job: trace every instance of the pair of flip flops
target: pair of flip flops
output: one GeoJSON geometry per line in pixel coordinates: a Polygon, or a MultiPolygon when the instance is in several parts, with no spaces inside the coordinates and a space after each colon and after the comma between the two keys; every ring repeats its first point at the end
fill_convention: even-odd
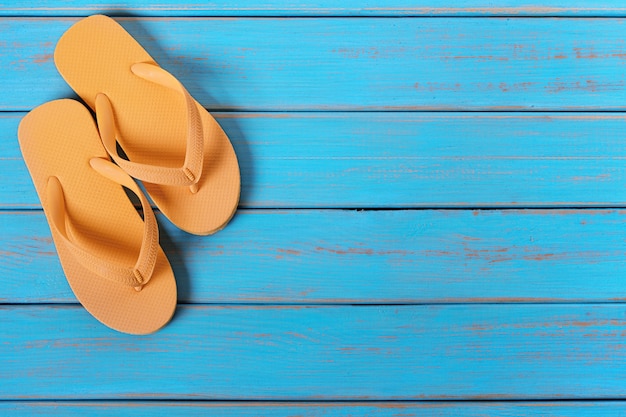
{"type": "Polygon", "coordinates": [[[77,22],[59,40],[54,54],[55,64],[65,80],[96,114],[96,122],[88,109],[77,101],[66,99],[49,102],[34,109],[21,120],[18,133],[21,150],[42,204],[63,269],[73,292],[87,311],[104,324],[118,331],[134,334],[152,333],[165,325],[171,318],[176,307],[177,293],[173,271],[160,245],[157,223],[150,203],[133,178],[141,180],[147,193],[160,211],[178,227],[192,234],[207,235],[222,229],[235,213],[240,193],[240,177],[237,159],[229,139],[212,116],[194,100],[178,80],[159,66],[132,36],[113,20],[97,14],[77,22]],[[144,218],[139,214],[124,189],[132,191],[141,203],[144,218]],[[118,154],[119,147],[126,156],[118,154]]]}

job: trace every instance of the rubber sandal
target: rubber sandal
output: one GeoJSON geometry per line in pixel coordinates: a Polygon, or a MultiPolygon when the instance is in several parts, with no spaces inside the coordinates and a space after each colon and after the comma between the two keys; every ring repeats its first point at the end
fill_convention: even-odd
{"type": "Polygon", "coordinates": [[[240,173],[236,156],[228,137],[212,116],[194,100],[176,78],[161,68],[136,40],[111,18],[101,15],[95,15],[79,21],[66,31],[57,44],[54,56],[56,66],[65,80],[96,113],[100,131],[105,147],[115,162],[131,176],[144,182],[144,187],[158,208],[178,227],[190,233],[201,235],[211,234],[223,228],[235,213],[240,196],[240,173]],[[121,147],[126,157],[118,155],[117,144],[121,147]]]}
{"type": "Polygon", "coordinates": [[[75,100],[57,100],[37,107],[24,117],[19,126],[18,135],[21,151],[42,204],[65,275],[76,297],[89,313],[105,325],[124,333],[139,334],[152,333],[166,324],[172,317],[176,304],[176,284],[171,267],[159,244],[157,222],[148,201],[132,178],[110,160],[102,144],[94,121],[88,109],[75,100]],[[137,195],[142,204],[144,221],[127,195],[123,187],[137,195]]]}

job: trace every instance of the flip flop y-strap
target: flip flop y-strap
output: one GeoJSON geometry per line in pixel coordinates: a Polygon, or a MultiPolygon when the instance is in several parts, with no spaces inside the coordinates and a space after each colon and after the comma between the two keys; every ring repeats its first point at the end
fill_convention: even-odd
{"type": "Polygon", "coordinates": [[[89,161],[92,168],[105,177],[125,187],[137,195],[141,202],[144,220],[144,231],[140,253],[133,267],[114,263],[96,256],[68,236],[67,225],[71,221],[66,212],[65,199],[62,186],[58,178],[53,176],[48,179],[46,190],[47,203],[50,208],[50,223],[61,237],[65,245],[83,266],[102,277],[115,282],[134,287],[139,292],[150,279],[154,269],[158,253],[159,245],[158,226],[150,204],[137,185],[128,174],[111,162],[101,158],[93,158],[89,161]]]}
{"type": "Polygon", "coordinates": [[[131,66],[131,71],[137,76],[146,80],[181,93],[184,97],[187,113],[187,125],[186,152],[183,166],[179,168],[165,167],[136,163],[123,158],[117,153],[116,127],[112,104],[108,96],[103,93],[97,94],[95,103],[97,123],[104,146],[115,162],[132,177],[150,183],[177,186],[189,186],[192,193],[196,193],[198,189],[198,182],[201,176],[204,157],[203,129],[200,115],[194,100],[181,83],[172,75],[160,67],[149,63],[137,63],[131,66]]]}

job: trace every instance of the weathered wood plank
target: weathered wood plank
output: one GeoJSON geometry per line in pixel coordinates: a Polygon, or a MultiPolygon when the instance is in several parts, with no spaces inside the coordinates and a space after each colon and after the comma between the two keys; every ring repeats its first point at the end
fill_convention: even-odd
{"type": "Polygon", "coordinates": [[[382,6],[380,1],[372,0],[346,0],[339,2],[332,0],[310,0],[294,2],[290,0],[238,1],[217,0],[209,3],[168,0],[149,1],[143,0],[119,0],[114,3],[83,0],[79,2],[63,0],[48,1],[34,5],[29,1],[1,0],[0,5],[0,15],[9,16],[80,16],[104,12],[117,16],[308,16],[503,16],[624,16],[626,12],[623,2],[616,0],[603,0],[599,1],[581,0],[572,1],[558,0],[544,0],[540,2],[524,0],[511,0],[499,1],[495,7],[493,1],[477,0],[461,0],[447,1],[444,6],[440,2],[429,0],[402,0],[386,1],[382,6]]]}
{"type": "MultiPolygon", "coordinates": [[[[416,19],[374,18],[368,19],[334,18],[287,19],[281,18],[143,18],[120,18],[121,22],[164,67],[178,76],[200,102],[211,109],[270,110],[615,110],[626,110],[626,43],[626,26],[623,19],[484,19],[466,18],[416,19]]],[[[0,83],[3,87],[0,102],[1,110],[27,110],[45,101],[72,94],[58,74],[52,60],[54,46],[60,36],[76,20],[72,18],[2,18],[0,22],[2,45],[0,83]]]]}
{"type": "Polygon", "coordinates": [[[358,400],[443,399],[497,399],[624,398],[624,373],[626,369],[625,329],[626,321],[624,305],[493,305],[328,307],[180,306],[172,323],[155,335],[140,337],[124,335],[100,325],[79,306],[4,306],[0,311],[0,355],[2,359],[0,393],[1,399],[264,399],[299,400],[334,399],[358,400]]]}
{"type": "Polygon", "coordinates": [[[147,415],[156,417],[252,417],[264,416],[271,417],[355,417],[486,417],[538,416],[545,417],[602,417],[622,415],[626,412],[626,404],[622,401],[514,402],[447,402],[443,401],[354,403],[344,402],[295,403],[291,402],[210,402],[198,401],[190,402],[178,401],[174,402],[158,401],[144,402],[140,401],[126,402],[117,401],[97,402],[72,402],[2,401],[0,405],[0,411],[13,417],[29,417],[34,415],[42,417],[109,417],[113,412],[116,417],[143,417],[147,415]]]}
{"type": "MultiPolygon", "coordinates": [[[[626,296],[626,239],[626,211],[607,210],[407,211],[283,211],[241,210],[226,229],[211,237],[191,236],[177,229],[160,216],[162,243],[178,279],[180,301],[190,303],[437,303],[624,301],[626,296]]],[[[0,301],[6,303],[76,303],[63,276],[44,216],[41,212],[0,212],[0,301]]]]}
{"type": "MultiPolygon", "coordinates": [[[[626,115],[617,113],[365,113],[218,113],[217,118],[233,141],[241,165],[242,179],[241,206],[250,208],[467,207],[536,207],[573,206],[618,207],[626,205],[626,144],[623,133],[626,129],[626,115]]],[[[0,208],[24,208],[41,207],[21,157],[16,138],[17,125],[24,113],[7,113],[0,116],[0,208]]]]}

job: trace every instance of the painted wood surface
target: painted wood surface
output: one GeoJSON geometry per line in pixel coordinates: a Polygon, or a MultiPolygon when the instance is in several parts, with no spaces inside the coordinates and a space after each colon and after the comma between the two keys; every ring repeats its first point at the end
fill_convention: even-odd
{"type": "Polygon", "coordinates": [[[255,16],[460,16],[626,16],[626,7],[621,0],[578,0],[574,1],[556,0],[531,1],[525,0],[506,0],[497,2],[481,0],[453,0],[443,3],[430,0],[398,0],[381,2],[376,0],[314,0],[293,1],[289,0],[237,1],[215,0],[210,2],[161,0],[154,1],[140,0],[133,1],[119,0],[114,3],[99,1],[79,1],[57,0],[34,3],[22,0],[1,0],[0,5],[0,15],[11,16],[80,16],[105,12],[117,16],[255,16]]]}
{"type": "Polygon", "coordinates": [[[511,403],[503,402],[385,402],[381,403],[319,402],[294,403],[290,402],[192,402],[178,401],[174,402],[158,401],[144,402],[138,401],[76,402],[6,402],[0,402],[0,411],[14,417],[38,416],[43,417],[107,417],[113,414],[118,417],[143,417],[147,415],[155,417],[293,417],[466,417],[504,417],[527,416],[558,417],[596,417],[621,416],[626,413],[626,404],[622,401],[518,402],[511,403]]]}
{"type": "MultiPolygon", "coordinates": [[[[404,113],[313,112],[309,113],[216,113],[218,120],[232,139],[241,165],[242,179],[241,208],[336,208],[477,207],[620,207],[626,205],[626,139],[626,115],[618,113],[404,113]]],[[[24,113],[0,113],[0,207],[12,209],[41,207],[22,159],[16,138],[17,126],[24,113]]]]}
{"type": "MultiPolygon", "coordinates": [[[[160,215],[162,245],[173,266],[179,287],[179,301],[187,303],[505,303],[528,302],[616,302],[625,300],[626,211],[620,210],[577,210],[435,211],[241,210],[225,230],[212,237],[192,236],[175,228],[160,215]]],[[[72,303],[76,301],[65,280],[42,211],[0,212],[0,274],[2,278],[0,303],[72,303]]]]}
{"type": "MultiPolygon", "coordinates": [[[[626,26],[623,19],[560,19],[392,18],[289,18],[121,18],[120,22],[154,57],[159,63],[179,78],[202,104],[210,109],[261,110],[621,110],[626,109],[626,26]]],[[[53,48],[61,34],[77,20],[70,18],[2,18],[0,22],[0,38],[4,44],[0,60],[1,110],[27,110],[48,100],[71,96],[71,91],[58,74],[53,63],[53,48]]]]}
{"type": "Polygon", "coordinates": [[[478,0],[376,2],[372,0],[224,1],[185,3],[173,0],[100,2],[51,0],[39,3],[0,0],[0,227],[0,415],[314,416],[625,416],[625,249],[624,132],[626,93],[626,6],[620,1],[505,0],[497,3],[478,0]],[[101,12],[115,15],[164,67],[179,77],[202,104],[213,111],[233,140],[243,168],[242,208],[230,225],[216,236],[200,238],[181,233],[160,217],[163,245],[175,268],[182,303],[171,325],[154,335],[135,338],[102,327],[77,304],[63,277],[45,221],[17,147],[16,129],[23,112],[50,99],[73,96],[54,68],[52,52],[58,38],[78,17],[101,12]]]}
{"type": "Polygon", "coordinates": [[[141,399],[292,400],[527,399],[623,399],[626,364],[625,334],[626,312],[623,305],[575,305],[340,306],[179,306],[172,322],[156,334],[142,337],[126,335],[107,329],[78,306],[4,306],[0,318],[0,357],[4,358],[1,372],[0,399],[141,399]]]}

